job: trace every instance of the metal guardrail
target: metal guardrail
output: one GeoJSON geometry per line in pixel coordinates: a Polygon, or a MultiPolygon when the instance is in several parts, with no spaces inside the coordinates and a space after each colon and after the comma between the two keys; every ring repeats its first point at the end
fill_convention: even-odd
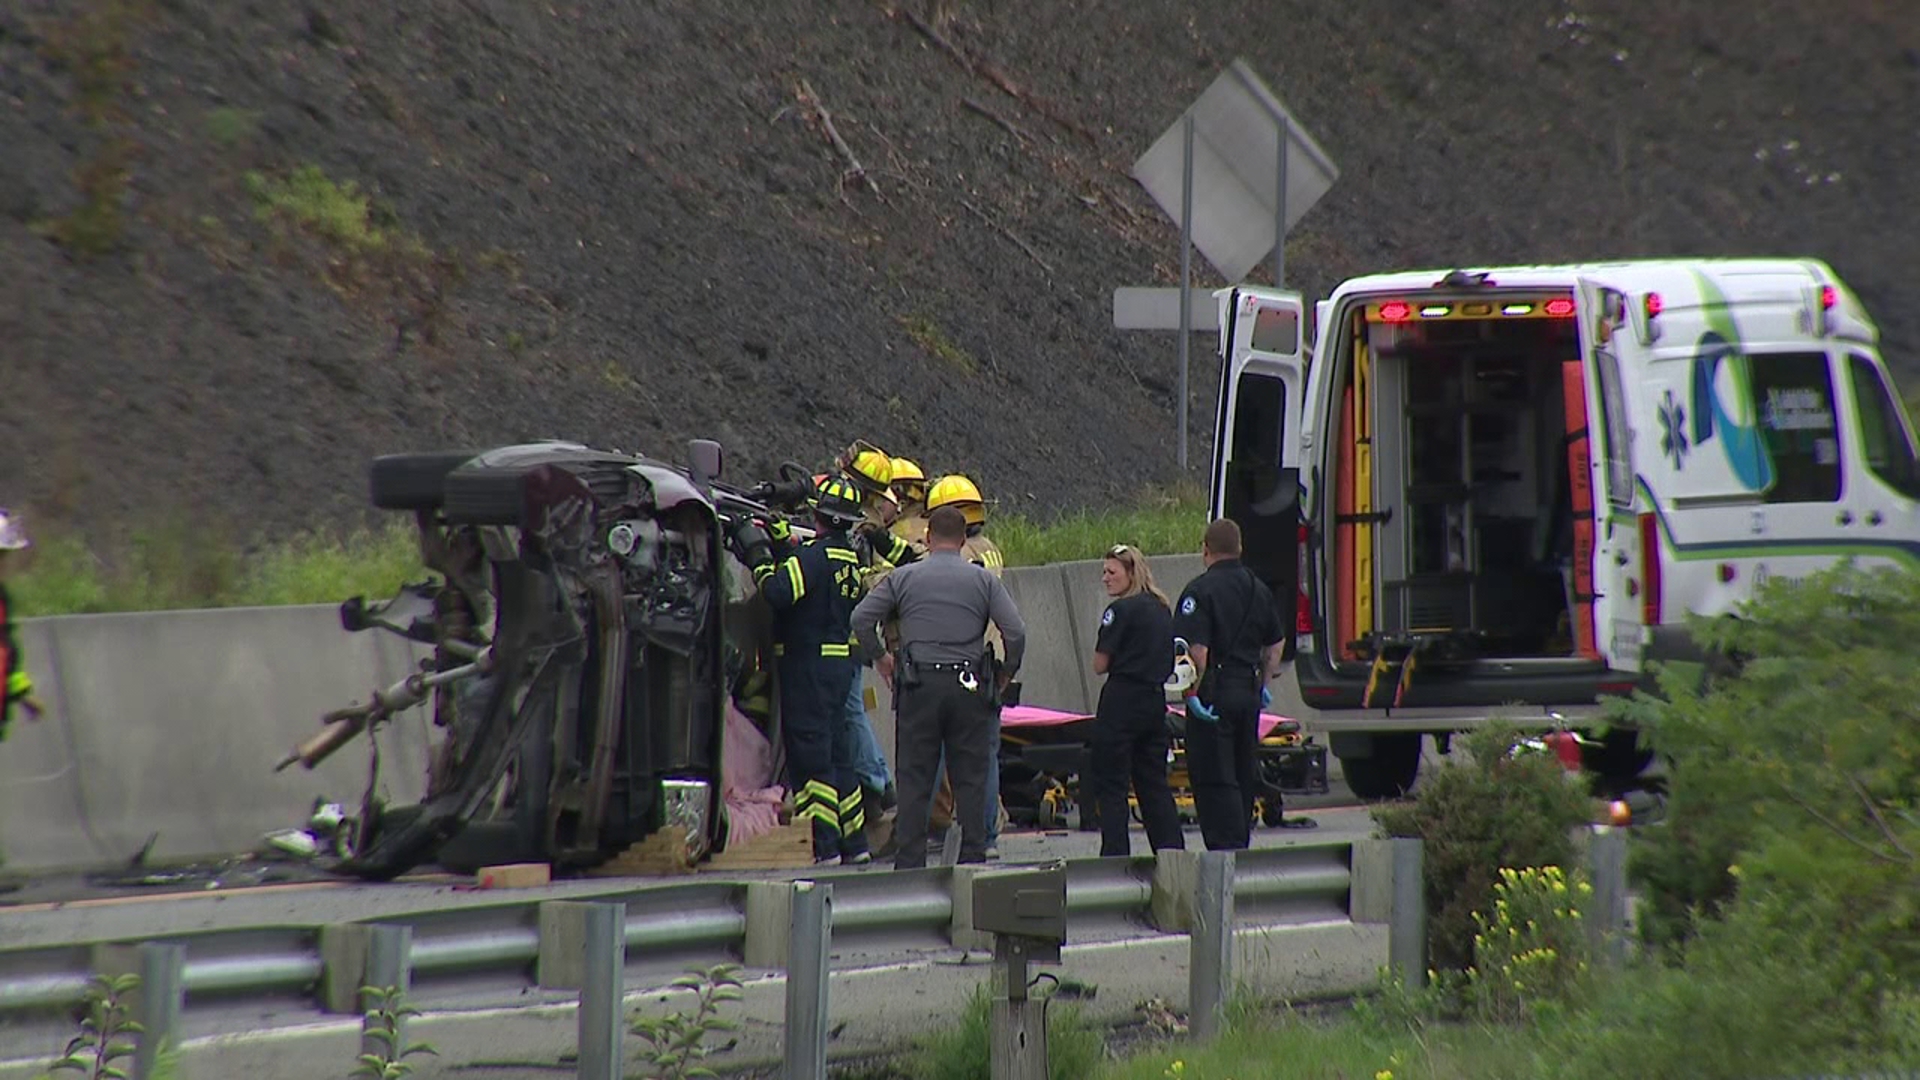
{"type": "MultiPolygon", "coordinates": [[[[239,999],[302,1001],[315,1008],[327,969],[321,946],[325,925],[205,930],[0,951],[0,1017],[64,1010],[83,999],[103,947],[172,942],[186,947],[181,985],[189,1007],[239,999]]],[[[528,897],[487,905],[374,917],[345,925],[393,925],[409,927],[411,976],[416,990],[468,986],[478,979],[534,987],[541,948],[541,905],[553,899],[528,897]]],[[[747,934],[747,883],[736,881],[697,881],[566,896],[565,902],[624,903],[628,975],[676,974],[691,965],[741,960],[747,934]]],[[[877,955],[897,956],[947,950],[955,919],[953,867],[901,872],[832,874],[834,951],[846,962],[877,955]]],[[[1240,926],[1347,919],[1353,845],[1346,840],[1236,851],[1235,901],[1240,926]]],[[[1155,859],[1076,858],[1066,862],[1070,944],[1158,936],[1150,920],[1155,859]]]]}

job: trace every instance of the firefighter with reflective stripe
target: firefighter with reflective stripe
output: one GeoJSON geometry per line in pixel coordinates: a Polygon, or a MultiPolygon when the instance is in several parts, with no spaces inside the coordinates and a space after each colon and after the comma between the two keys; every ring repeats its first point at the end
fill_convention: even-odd
{"type": "Polygon", "coordinates": [[[869,587],[888,569],[909,564],[919,558],[925,549],[891,531],[900,514],[900,504],[892,490],[894,459],[870,443],[860,439],[836,462],[859,491],[864,519],[856,530],[856,548],[862,556],[863,572],[869,587]]]}
{"type": "Polygon", "coordinates": [[[835,759],[835,730],[857,670],[850,646],[850,615],[860,596],[857,558],[846,531],[860,516],[857,490],[845,479],[831,475],[818,485],[813,507],[817,535],[776,562],[770,536],[749,537],[745,542],[760,590],[774,612],[782,732],[796,798],[796,816],[812,821],[816,862],[870,863],[861,786],[849,761],[835,759]]]}
{"type": "Polygon", "coordinates": [[[10,561],[30,546],[30,541],[17,519],[4,508],[0,508],[0,740],[4,740],[14,705],[19,705],[30,721],[37,721],[44,710],[34,692],[34,685],[28,673],[16,639],[11,598],[5,586],[10,561]]]}

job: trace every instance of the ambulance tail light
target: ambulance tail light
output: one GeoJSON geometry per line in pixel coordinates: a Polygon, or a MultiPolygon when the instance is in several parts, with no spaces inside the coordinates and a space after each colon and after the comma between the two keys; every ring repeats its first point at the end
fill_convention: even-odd
{"type": "Polygon", "coordinates": [[[1297,553],[1297,578],[1298,584],[1296,610],[1296,633],[1309,636],[1313,631],[1313,620],[1308,585],[1309,560],[1308,551],[1309,528],[1303,524],[1298,529],[1297,553]]]}
{"type": "Polygon", "coordinates": [[[1542,309],[1546,315],[1556,318],[1563,318],[1572,317],[1575,311],[1575,303],[1573,299],[1566,297],[1556,297],[1545,302],[1542,309]]]}
{"type": "Polygon", "coordinates": [[[1662,611],[1662,566],[1657,516],[1651,513],[1638,515],[1641,553],[1643,587],[1641,591],[1642,622],[1647,628],[1661,625],[1662,611]]]}

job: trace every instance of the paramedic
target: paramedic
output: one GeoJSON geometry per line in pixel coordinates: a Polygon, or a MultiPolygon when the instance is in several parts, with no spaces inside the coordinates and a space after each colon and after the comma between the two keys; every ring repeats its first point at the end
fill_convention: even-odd
{"type": "Polygon", "coordinates": [[[986,776],[1001,694],[1018,670],[1024,653],[1026,630],[1015,605],[999,578],[965,559],[966,522],[959,510],[946,506],[929,515],[928,556],[888,574],[855,608],[851,627],[863,653],[880,653],[879,624],[897,615],[901,645],[898,654],[879,655],[876,666],[895,688],[899,704],[896,763],[899,796],[895,869],[925,867],[928,823],[937,766],[944,751],[955,792],[961,831],[960,863],[985,862],[986,776]],[[1004,664],[990,664],[983,639],[989,622],[998,629],[1007,647],[1004,664]]]}
{"type": "Polygon", "coordinates": [[[859,595],[857,559],[846,532],[860,517],[858,491],[846,480],[830,474],[817,488],[813,511],[818,534],[776,563],[770,538],[749,520],[738,541],[765,598],[775,614],[782,730],[796,797],[796,818],[811,818],[815,862],[839,861],[851,865],[872,862],[865,835],[862,786],[849,761],[836,757],[836,746],[844,750],[844,742],[835,738],[837,724],[844,722],[844,702],[856,672],[850,644],[850,614],[859,595]]]}
{"type": "Polygon", "coordinates": [[[1127,792],[1130,778],[1152,852],[1186,847],[1167,777],[1169,744],[1165,685],[1174,667],[1172,616],[1167,595],[1155,584],[1146,557],[1137,549],[1121,543],[1105,553],[1101,580],[1112,600],[1101,616],[1093,660],[1093,672],[1107,676],[1100,693],[1091,742],[1093,795],[1100,805],[1101,857],[1130,855],[1127,792]]]}
{"type": "Polygon", "coordinates": [[[1255,758],[1260,710],[1271,701],[1267,683],[1277,669],[1284,636],[1270,589],[1241,563],[1241,531],[1231,519],[1218,519],[1206,526],[1202,553],[1206,569],[1188,585],[1179,602],[1173,633],[1187,641],[1198,679],[1186,698],[1185,754],[1202,836],[1208,850],[1235,850],[1249,847],[1257,773],[1255,758]]]}
{"type": "Polygon", "coordinates": [[[44,708],[34,693],[34,686],[16,642],[10,597],[5,587],[9,559],[12,553],[24,550],[30,546],[30,540],[16,519],[5,508],[0,508],[0,740],[4,740],[14,705],[19,705],[30,722],[39,720],[44,708]]]}

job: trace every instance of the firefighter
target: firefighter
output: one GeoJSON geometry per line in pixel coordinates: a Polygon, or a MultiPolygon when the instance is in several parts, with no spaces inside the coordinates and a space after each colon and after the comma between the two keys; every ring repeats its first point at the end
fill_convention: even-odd
{"type": "MultiPolygon", "coordinates": [[[[997,578],[1003,576],[1004,559],[996,544],[985,534],[986,518],[985,501],[977,484],[963,474],[949,474],[938,479],[928,488],[926,502],[927,513],[949,506],[957,508],[967,523],[967,538],[963,551],[968,560],[987,569],[997,578]]],[[[995,714],[991,756],[987,780],[987,803],[989,819],[987,827],[988,858],[997,858],[997,843],[1001,822],[999,759],[1000,741],[999,717],[995,714]]],[[[936,821],[952,806],[952,789],[942,769],[934,817],[936,821]]],[[[986,642],[1004,654],[1004,644],[994,627],[989,627],[986,642]]]]}
{"type": "Polygon", "coordinates": [[[813,507],[816,536],[776,561],[773,539],[763,527],[749,520],[736,528],[735,541],[775,615],[782,733],[796,798],[796,816],[812,820],[815,861],[860,865],[873,860],[866,841],[862,787],[849,761],[835,755],[837,727],[844,721],[844,703],[857,672],[850,645],[850,615],[860,596],[859,569],[848,531],[861,517],[859,493],[847,479],[831,474],[817,486],[813,507]]]}
{"type": "Polygon", "coordinates": [[[927,494],[928,482],[924,472],[919,465],[910,459],[897,457],[892,459],[892,493],[898,504],[899,512],[891,527],[895,535],[908,542],[924,548],[926,537],[927,494]]]}
{"type": "Polygon", "coordinates": [[[44,708],[34,692],[34,686],[15,638],[11,600],[5,585],[10,561],[30,546],[31,541],[17,519],[4,508],[0,508],[0,740],[4,740],[14,705],[19,705],[30,722],[39,720],[44,708]]]}

